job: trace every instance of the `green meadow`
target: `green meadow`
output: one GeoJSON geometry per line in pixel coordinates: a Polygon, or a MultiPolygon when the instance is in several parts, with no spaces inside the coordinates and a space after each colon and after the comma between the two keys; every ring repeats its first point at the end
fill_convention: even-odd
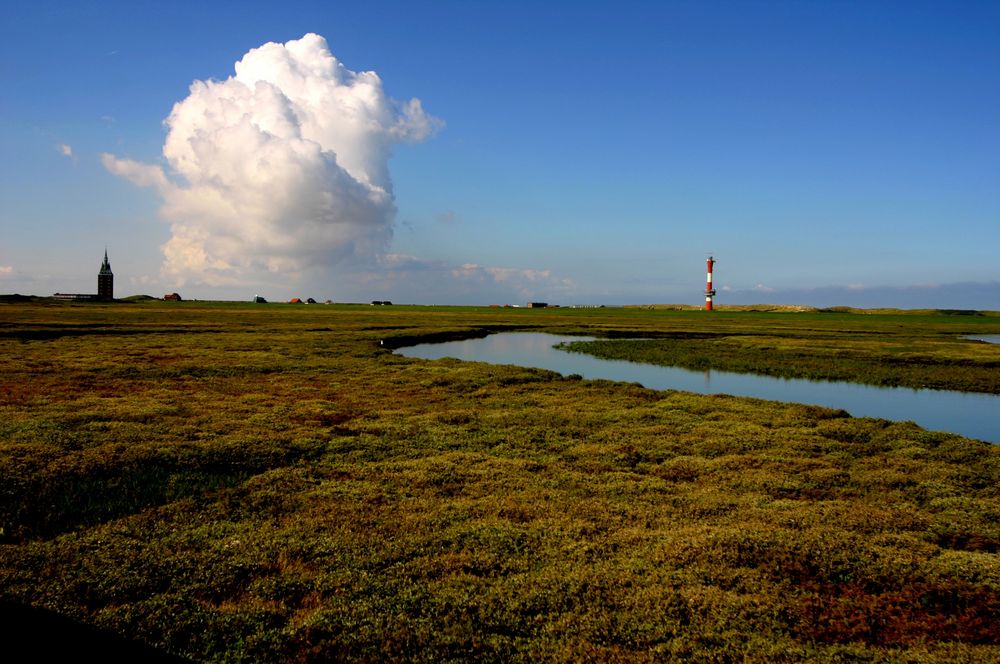
{"type": "Polygon", "coordinates": [[[799,312],[549,309],[145,302],[106,304],[7,303],[0,311],[0,600],[48,610],[191,660],[235,662],[412,661],[693,661],[1000,662],[1000,446],[814,406],[668,391],[518,367],[403,358],[389,350],[404,344],[518,330],[587,334],[609,339],[573,349],[663,364],[1000,393],[1000,346],[961,340],[961,335],[1000,334],[1000,316],[955,312],[799,312]]]}

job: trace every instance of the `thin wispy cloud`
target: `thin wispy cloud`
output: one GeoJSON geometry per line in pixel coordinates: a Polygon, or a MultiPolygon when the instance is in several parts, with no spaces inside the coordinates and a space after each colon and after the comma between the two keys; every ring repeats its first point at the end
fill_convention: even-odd
{"type": "Polygon", "coordinates": [[[385,254],[379,258],[373,269],[358,272],[352,279],[375,292],[392,293],[394,297],[416,302],[427,302],[427,293],[433,293],[437,302],[448,304],[486,304],[491,302],[514,303],[538,298],[555,300],[568,294],[577,286],[572,280],[558,275],[548,269],[484,266],[476,263],[452,264],[445,261],[427,260],[403,254],[385,254]]]}
{"type": "Polygon", "coordinates": [[[64,156],[71,159],[75,157],[73,149],[69,144],[63,143],[58,143],[56,146],[57,151],[64,156]]]}
{"type": "Polygon", "coordinates": [[[436,215],[436,220],[440,223],[447,225],[451,225],[457,222],[459,220],[457,213],[453,210],[450,209],[436,215]]]}

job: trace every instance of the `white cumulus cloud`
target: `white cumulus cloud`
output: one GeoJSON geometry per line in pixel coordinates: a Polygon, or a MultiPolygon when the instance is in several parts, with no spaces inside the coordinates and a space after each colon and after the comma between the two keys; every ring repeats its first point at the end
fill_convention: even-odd
{"type": "Polygon", "coordinates": [[[153,187],[163,199],[161,214],[171,225],[171,237],[164,246],[163,275],[182,285],[187,279],[212,285],[232,284],[248,276],[279,272],[292,275],[311,268],[328,267],[348,256],[371,257],[384,251],[391,239],[395,209],[388,164],[394,144],[425,140],[441,122],[425,113],[418,98],[399,103],[387,96],[376,72],[351,72],[332,55],[323,36],[311,34],[282,44],[268,43],[249,51],[235,66],[235,74],[223,81],[194,81],[187,98],[177,103],[165,122],[168,132],[163,148],[167,168],[103,154],[101,159],[108,170],[141,186],[153,187]]]}
{"type": "Polygon", "coordinates": [[[56,145],[56,149],[64,156],[69,158],[73,158],[74,154],[72,146],[64,143],[60,143],[56,145]]]}

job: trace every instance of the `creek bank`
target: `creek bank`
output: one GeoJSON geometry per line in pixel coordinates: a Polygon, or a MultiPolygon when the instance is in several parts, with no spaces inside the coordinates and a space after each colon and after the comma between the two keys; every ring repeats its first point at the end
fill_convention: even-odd
{"type": "Polygon", "coordinates": [[[565,375],[577,374],[585,378],[637,383],[651,389],[680,390],[705,394],[725,394],[783,402],[812,404],[847,411],[853,416],[913,422],[929,430],[945,431],[1000,444],[1000,395],[895,387],[880,387],[855,383],[781,378],[753,374],[709,370],[699,371],[619,360],[608,360],[585,354],[563,352],[554,346],[560,343],[588,340],[582,337],[534,332],[491,335],[436,344],[425,343],[396,349],[403,356],[429,360],[450,357],[461,360],[514,365],[550,370],[565,375]]]}

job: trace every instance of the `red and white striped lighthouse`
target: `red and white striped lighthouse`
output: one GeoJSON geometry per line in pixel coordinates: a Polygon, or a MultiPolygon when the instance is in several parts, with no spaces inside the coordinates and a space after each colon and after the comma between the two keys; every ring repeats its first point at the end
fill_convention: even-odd
{"type": "Polygon", "coordinates": [[[715,262],[713,257],[709,256],[707,260],[707,284],[705,292],[706,299],[705,308],[706,311],[711,311],[713,308],[713,298],[717,292],[713,288],[712,280],[713,276],[713,266],[715,262]]]}

